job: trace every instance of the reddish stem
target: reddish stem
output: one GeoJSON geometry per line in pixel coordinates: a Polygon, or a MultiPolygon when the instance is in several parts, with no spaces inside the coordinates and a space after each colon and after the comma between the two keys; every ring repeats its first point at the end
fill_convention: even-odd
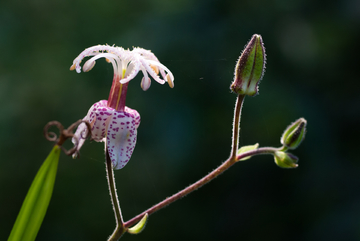
{"type": "Polygon", "coordinates": [[[157,204],[128,221],[124,223],[125,228],[128,228],[136,224],[146,213],[149,215],[159,210],[183,197],[188,194],[192,192],[206,184],[228,169],[234,164],[235,164],[237,159],[236,154],[238,144],[239,130],[239,126],[243,101],[245,96],[241,95],[238,95],[235,107],[234,116],[233,129],[232,144],[232,148],[231,153],[229,158],[217,168],[207,175],[193,184],[189,186],[168,198],[157,204]]]}

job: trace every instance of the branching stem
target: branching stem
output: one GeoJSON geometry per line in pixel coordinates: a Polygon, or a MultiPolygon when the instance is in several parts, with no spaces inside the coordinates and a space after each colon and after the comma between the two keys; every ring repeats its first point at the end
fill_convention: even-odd
{"type": "Polygon", "coordinates": [[[204,177],[196,182],[162,201],[141,213],[130,220],[124,223],[123,223],[120,210],[119,203],[117,198],[113,176],[113,171],[111,167],[111,162],[107,152],[107,166],[108,176],[110,191],[118,225],[112,236],[110,236],[115,238],[109,240],[116,240],[114,234],[118,233],[117,238],[120,238],[123,233],[129,228],[139,222],[144,216],[146,214],[150,215],[159,210],[176,201],[199,188],[206,184],[221,174],[228,169],[234,164],[241,159],[245,157],[263,154],[269,154],[273,153],[278,149],[270,147],[258,148],[258,149],[242,153],[237,156],[240,123],[241,111],[245,95],[238,95],[236,102],[234,113],[233,128],[232,141],[232,145],[230,157],[214,170],[204,177]]]}
{"type": "Polygon", "coordinates": [[[149,215],[155,212],[176,201],[190,193],[206,184],[221,174],[233,165],[237,161],[236,153],[238,145],[239,131],[239,125],[241,114],[242,105],[244,100],[245,95],[238,95],[235,107],[234,114],[233,132],[232,141],[232,148],[231,152],[230,157],[217,168],[207,175],[193,184],[189,186],[175,194],[169,197],[145,211],[128,221],[124,224],[126,228],[128,228],[136,224],[146,213],[149,215]]]}

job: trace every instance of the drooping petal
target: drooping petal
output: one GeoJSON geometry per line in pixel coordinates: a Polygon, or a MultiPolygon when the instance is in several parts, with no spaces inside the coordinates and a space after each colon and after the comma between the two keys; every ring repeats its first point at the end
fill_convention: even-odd
{"type": "Polygon", "coordinates": [[[86,49],[82,52],[80,53],[78,57],[74,59],[73,64],[70,69],[71,70],[76,69],[77,73],[79,73],[81,72],[81,68],[80,64],[83,58],[96,55],[104,51],[106,51],[109,53],[114,53],[117,57],[121,59],[121,56],[123,56],[123,53],[124,49],[120,47],[115,47],[107,45],[97,45],[86,49]]]}
{"type": "Polygon", "coordinates": [[[160,68],[160,72],[164,80],[168,82],[170,86],[173,86],[174,84],[174,77],[171,71],[165,66],[159,62],[148,60],[147,62],[160,68]],[[165,70],[168,73],[166,74],[165,75],[165,70]]]}
{"type": "MultiPolygon", "coordinates": [[[[72,143],[76,146],[76,150],[72,157],[75,158],[77,157],[80,149],[84,143],[85,142],[85,138],[82,138],[87,136],[88,131],[85,123],[81,123],[78,127],[75,133],[74,132],[74,136],[72,139],[72,143]]],[[[84,119],[85,121],[85,118],[84,119]]]]}
{"type": "Polygon", "coordinates": [[[94,107],[92,111],[90,119],[89,118],[90,123],[93,123],[92,128],[92,137],[95,141],[99,142],[103,141],[104,138],[106,134],[106,129],[108,124],[108,120],[112,115],[115,111],[115,110],[109,107],[107,107],[107,101],[105,100],[101,100],[103,101],[98,102],[93,105],[94,107]]]}
{"type": "MultiPolygon", "coordinates": [[[[150,66],[149,60],[141,59],[140,60],[141,64],[142,62],[142,68],[143,66],[154,80],[161,84],[164,84],[165,82],[165,80],[162,80],[150,66]]],[[[154,63],[156,63],[155,60],[154,63]]],[[[156,64],[155,66],[157,66],[156,64]]]]}
{"type": "Polygon", "coordinates": [[[135,128],[137,129],[139,127],[140,123],[140,116],[138,112],[137,111],[126,106],[125,107],[125,112],[131,114],[129,115],[133,116],[133,118],[135,122],[135,128]]]}
{"type": "MultiPolygon", "coordinates": [[[[114,111],[114,109],[107,107],[107,100],[102,100],[92,105],[87,114],[83,119],[85,121],[89,121],[91,128],[91,134],[92,134],[91,138],[96,141],[99,142],[103,141],[106,133],[106,120],[111,116],[114,111]]],[[[77,146],[77,150],[73,156],[75,158],[80,149],[84,143],[86,137],[88,133],[85,123],[81,123],[78,127],[71,141],[77,146]]]]}
{"type": "Polygon", "coordinates": [[[95,64],[95,61],[100,58],[105,58],[108,62],[112,63],[114,71],[114,72],[118,72],[118,68],[119,64],[118,62],[119,60],[118,56],[112,53],[99,53],[90,59],[86,61],[84,65],[83,66],[83,71],[86,72],[92,69],[95,64]],[[88,62],[91,67],[90,69],[85,68],[87,67],[87,64],[88,62]]]}
{"type": "MultiPolygon", "coordinates": [[[[110,156],[112,163],[114,169],[121,169],[127,164],[130,159],[134,149],[136,143],[137,129],[138,125],[136,121],[136,117],[133,113],[121,112],[116,111],[112,115],[108,125],[106,141],[106,147],[110,156]]],[[[138,116],[138,120],[140,119],[140,115],[136,112],[138,116]]]]}
{"type": "MultiPolygon", "coordinates": [[[[85,138],[88,134],[88,131],[86,127],[85,123],[81,123],[78,127],[75,133],[74,132],[74,136],[72,139],[73,144],[76,145],[77,145],[77,151],[73,154],[73,158],[76,158],[79,151],[83,144],[84,144],[85,138]]],[[[96,102],[95,104],[91,106],[87,114],[83,119],[84,121],[88,121],[89,122],[91,127],[93,126],[93,121],[95,114],[92,114],[95,107],[96,109],[96,102]]]]}

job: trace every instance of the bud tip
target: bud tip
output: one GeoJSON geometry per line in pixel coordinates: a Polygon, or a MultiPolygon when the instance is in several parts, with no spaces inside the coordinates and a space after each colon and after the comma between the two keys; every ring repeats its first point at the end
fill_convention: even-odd
{"type": "Polygon", "coordinates": [[[246,46],[237,62],[235,69],[234,77],[234,81],[230,87],[233,92],[244,95],[255,96],[258,92],[258,85],[264,74],[266,59],[265,49],[261,35],[254,34],[246,46]]]}

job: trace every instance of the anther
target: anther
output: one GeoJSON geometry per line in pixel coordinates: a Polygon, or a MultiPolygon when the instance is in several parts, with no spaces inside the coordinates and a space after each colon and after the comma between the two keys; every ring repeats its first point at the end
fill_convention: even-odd
{"type": "Polygon", "coordinates": [[[166,79],[170,87],[170,88],[174,88],[174,83],[169,74],[167,74],[166,77],[166,79]]]}
{"type": "Polygon", "coordinates": [[[88,60],[83,66],[83,71],[86,72],[90,71],[94,66],[96,62],[91,60],[88,60]]]}
{"type": "Polygon", "coordinates": [[[149,64],[151,65],[149,66],[153,69],[156,74],[159,74],[159,70],[157,66],[149,64]]]}

